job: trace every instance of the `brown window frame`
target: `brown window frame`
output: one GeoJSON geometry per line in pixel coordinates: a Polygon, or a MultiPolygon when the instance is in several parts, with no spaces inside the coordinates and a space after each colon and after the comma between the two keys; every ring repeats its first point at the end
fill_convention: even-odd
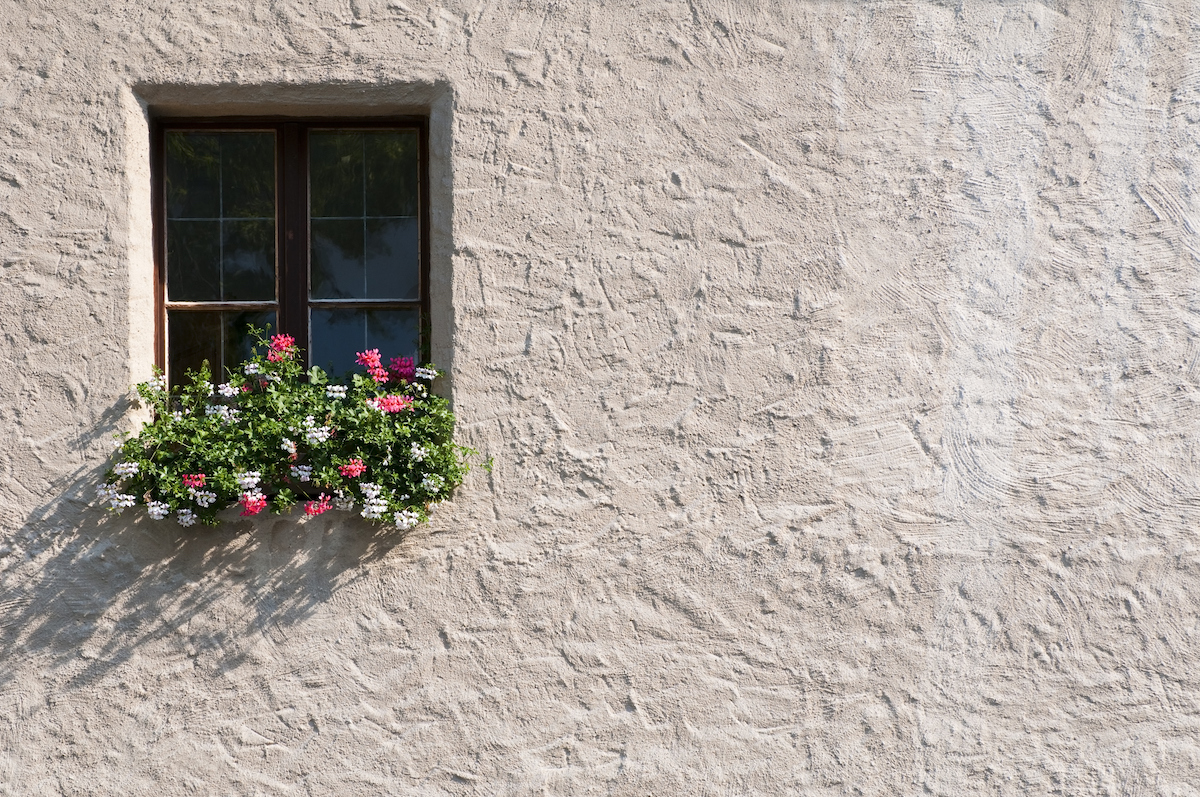
{"type": "Polygon", "coordinates": [[[370,308],[386,309],[420,307],[419,354],[421,361],[430,361],[430,207],[428,116],[344,117],[237,117],[171,117],[155,119],[151,127],[152,207],[155,278],[155,363],[164,374],[168,371],[166,328],[168,310],[204,310],[277,309],[277,332],[293,335],[303,348],[306,363],[310,363],[309,306],[335,306],[349,309],[370,308]],[[167,302],[165,198],[165,133],[172,130],[275,130],[276,140],[276,301],[272,302],[167,302]],[[415,301],[379,300],[312,300],[308,298],[309,260],[308,131],[315,129],[414,129],[418,131],[419,181],[418,197],[419,265],[419,298],[415,301]]]}

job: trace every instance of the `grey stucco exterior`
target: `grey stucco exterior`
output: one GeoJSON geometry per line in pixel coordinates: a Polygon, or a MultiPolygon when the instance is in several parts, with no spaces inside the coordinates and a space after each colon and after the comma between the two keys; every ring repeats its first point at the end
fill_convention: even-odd
{"type": "Polygon", "coordinates": [[[1193,2],[885,2],[446,3],[392,0],[82,4],[0,0],[0,775],[0,795],[524,794],[1195,794],[1200,783],[1200,676],[1196,675],[1200,497],[1200,211],[1196,196],[1200,83],[1200,20],[1193,2]],[[90,505],[114,433],[140,422],[128,388],[151,374],[153,305],[148,118],[155,114],[369,114],[389,110],[431,117],[434,347],[467,444],[496,459],[493,473],[477,471],[432,523],[411,533],[379,532],[350,517],[236,519],[217,531],[185,530],[134,511],[112,518],[90,505]]]}

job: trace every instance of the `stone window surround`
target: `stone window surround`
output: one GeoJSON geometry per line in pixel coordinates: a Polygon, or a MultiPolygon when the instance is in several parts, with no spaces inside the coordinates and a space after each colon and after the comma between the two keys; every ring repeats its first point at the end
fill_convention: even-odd
{"type": "Polygon", "coordinates": [[[452,287],[453,225],[452,161],[453,92],[447,81],[381,84],[239,85],[134,85],[122,94],[125,125],[129,269],[129,383],[148,380],[155,362],[155,322],[156,318],[151,159],[151,121],[160,117],[339,117],[357,119],[418,115],[427,117],[429,126],[430,310],[431,327],[430,348],[432,360],[447,373],[443,388],[452,398],[454,363],[452,287]]]}

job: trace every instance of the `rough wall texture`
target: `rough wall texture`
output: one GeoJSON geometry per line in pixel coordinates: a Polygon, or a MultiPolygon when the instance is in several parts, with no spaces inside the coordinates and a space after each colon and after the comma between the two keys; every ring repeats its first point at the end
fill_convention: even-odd
{"type": "Polygon", "coordinates": [[[0,794],[526,794],[1186,794],[1200,785],[1200,675],[1196,674],[1200,408],[1200,214],[1194,180],[1200,110],[1200,31],[1192,2],[935,3],[667,2],[628,4],[389,0],[82,4],[0,0],[0,794]],[[441,173],[437,212],[440,339],[465,440],[497,459],[494,474],[477,473],[433,525],[410,535],[378,534],[351,520],[270,520],[201,533],[87,508],[111,430],[132,426],[127,385],[148,375],[146,104],[231,101],[268,107],[274,93],[325,98],[331,85],[428,99],[441,173]]]}

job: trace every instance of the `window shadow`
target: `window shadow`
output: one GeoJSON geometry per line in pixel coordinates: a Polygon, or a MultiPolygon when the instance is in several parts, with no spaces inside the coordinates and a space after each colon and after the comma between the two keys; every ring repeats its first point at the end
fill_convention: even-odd
{"type": "Polygon", "coordinates": [[[419,547],[412,543],[425,535],[420,529],[408,532],[374,526],[347,512],[333,512],[307,519],[297,510],[286,516],[239,517],[236,508],[224,511],[222,526],[184,528],[170,520],[152,521],[142,509],[132,509],[119,516],[90,505],[102,468],[73,476],[70,486],[30,513],[22,530],[8,537],[8,558],[0,560],[0,691],[34,664],[51,669],[57,683],[81,688],[95,683],[143,652],[213,673],[229,673],[249,661],[260,661],[270,646],[288,640],[297,624],[324,609],[332,597],[361,578],[379,560],[411,561],[419,547]]]}

